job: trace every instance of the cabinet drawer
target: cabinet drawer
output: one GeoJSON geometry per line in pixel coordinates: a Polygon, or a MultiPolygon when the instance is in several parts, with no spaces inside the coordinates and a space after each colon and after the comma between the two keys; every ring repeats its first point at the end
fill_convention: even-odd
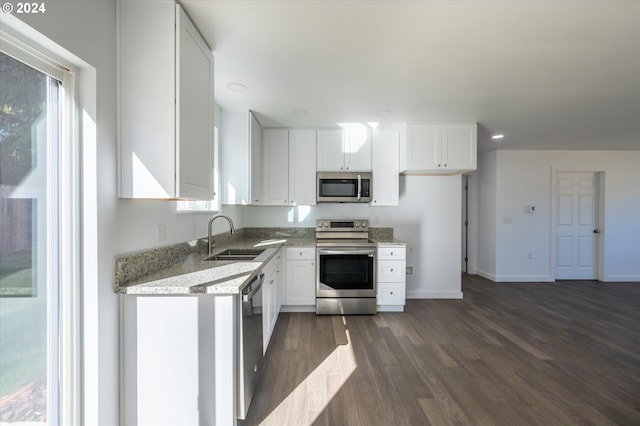
{"type": "Polygon", "coordinates": [[[287,260],[314,260],[316,252],[315,247],[288,247],[287,250],[287,260]]]}
{"type": "Polygon", "coordinates": [[[393,259],[406,259],[406,247],[402,246],[395,246],[391,247],[378,247],[378,260],[393,259]]]}
{"type": "Polygon", "coordinates": [[[405,283],[379,283],[377,293],[377,305],[405,305],[405,283]]]}
{"type": "Polygon", "coordinates": [[[380,282],[405,282],[405,260],[385,260],[378,262],[377,275],[377,280],[380,282]]]}

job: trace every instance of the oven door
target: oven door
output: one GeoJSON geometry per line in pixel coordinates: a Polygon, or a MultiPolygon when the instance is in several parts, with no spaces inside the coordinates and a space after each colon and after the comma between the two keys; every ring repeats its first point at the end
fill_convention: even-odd
{"type": "Polygon", "coordinates": [[[344,247],[326,248],[317,248],[317,266],[316,270],[317,280],[316,294],[318,298],[327,297],[376,297],[376,247],[364,247],[352,248],[344,247]]]}

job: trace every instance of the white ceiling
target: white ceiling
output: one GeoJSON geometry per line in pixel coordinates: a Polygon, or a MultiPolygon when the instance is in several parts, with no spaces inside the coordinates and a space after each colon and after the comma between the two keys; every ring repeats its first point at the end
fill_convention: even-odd
{"type": "Polygon", "coordinates": [[[640,1],[293,1],[181,0],[183,5],[213,50],[216,62],[216,102],[224,109],[252,109],[264,127],[335,127],[337,122],[380,122],[382,126],[411,121],[477,121],[479,125],[479,150],[508,149],[640,149],[640,1]],[[245,92],[233,92],[226,86],[233,81],[248,86],[245,92]],[[505,138],[499,143],[491,142],[489,135],[504,132],[505,138]],[[297,108],[309,112],[304,117],[291,114],[297,108]],[[391,111],[387,116],[377,115],[380,110],[391,111]]]}

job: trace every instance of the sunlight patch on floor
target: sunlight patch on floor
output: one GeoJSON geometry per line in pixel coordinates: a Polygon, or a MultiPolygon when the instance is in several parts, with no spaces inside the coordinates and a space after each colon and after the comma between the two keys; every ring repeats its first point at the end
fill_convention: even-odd
{"type": "Polygon", "coordinates": [[[302,426],[311,425],[328,405],[332,399],[355,370],[357,366],[348,329],[346,331],[347,345],[340,345],[283,400],[267,417],[261,424],[265,426],[280,426],[286,424],[302,426]]]}

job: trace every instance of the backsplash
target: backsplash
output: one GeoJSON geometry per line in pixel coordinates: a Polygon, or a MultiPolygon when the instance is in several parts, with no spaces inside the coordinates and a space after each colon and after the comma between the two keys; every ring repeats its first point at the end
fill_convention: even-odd
{"type": "MultiPolygon", "coordinates": [[[[120,255],[115,257],[115,288],[121,287],[141,277],[161,270],[183,261],[191,254],[204,254],[207,250],[207,237],[198,240],[154,248],[138,252],[120,255]]],[[[245,228],[237,230],[233,235],[229,232],[214,235],[215,244],[221,246],[230,246],[237,240],[245,238],[250,239],[276,239],[280,238],[301,239],[315,239],[315,228],[260,227],[256,228],[245,228]]],[[[393,241],[393,228],[373,228],[369,227],[369,235],[371,239],[379,241],[393,241]]]]}

